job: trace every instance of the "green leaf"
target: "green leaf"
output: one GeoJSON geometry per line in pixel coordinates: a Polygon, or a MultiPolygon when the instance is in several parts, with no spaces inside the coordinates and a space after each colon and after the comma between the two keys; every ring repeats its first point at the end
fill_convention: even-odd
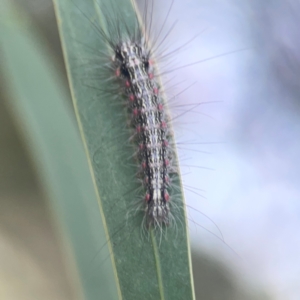
{"type": "MultiPolygon", "coordinates": [[[[137,168],[134,156],[135,148],[130,142],[130,132],[127,128],[128,118],[124,99],[120,94],[120,87],[112,82],[113,72],[105,72],[105,68],[110,65],[110,54],[107,45],[101,32],[107,30],[111,33],[117,27],[124,31],[136,32],[136,13],[129,0],[102,1],[98,3],[92,0],[54,0],[56,12],[76,115],[84,143],[87,150],[99,199],[99,206],[105,217],[105,224],[110,237],[108,241],[112,250],[111,257],[115,269],[116,281],[120,288],[122,299],[162,299],[166,300],[183,299],[194,299],[190,254],[182,193],[177,191],[173,193],[173,201],[177,200],[177,209],[172,209],[176,219],[177,226],[155,230],[142,230],[143,213],[137,209],[136,203],[143,204],[143,190],[140,183],[136,179],[137,168]],[[104,22],[114,17],[114,21],[104,22]],[[136,214],[130,212],[137,210],[136,214]],[[117,26],[112,22],[118,22],[117,26]]],[[[174,185],[181,186],[178,176],[173,178],[174,185]]]]}
{"type": "Polygon", "coordinates": [[[66,261],[70,274],[77,282],[77,291],[78,299],[119,299],[118,292],[114,277],[111,261],[107,258],[111,252],[108,248],[103,247],[100,253],[95,257],[101,246],[105,243],[107,234],[103,225],[95,191],[85,154],[70,107],[67,106],[67,99],[57,78],[59,77],[52,66],[50,54],[45,51],[42,42],[24,17],[22,13],[11,6],[11,0],[1,0],[0,25],[1,67],[10,99],[9,106],[22,133],[41,183],[51,204],[66,252],[66,261]]]}

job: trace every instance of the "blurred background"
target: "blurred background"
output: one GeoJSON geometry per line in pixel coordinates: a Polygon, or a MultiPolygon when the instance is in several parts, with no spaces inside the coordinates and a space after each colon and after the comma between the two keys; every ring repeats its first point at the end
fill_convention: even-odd
{"type": "MultiPolygon", "coordinates": [[[[166,28],[170,28],[174,20],[178,20],[175,33],[169,34],[170,49],[179,47],[189,40],[194,39],[177,54],[174,62],[175,78],[179,91],[193,83],[177,100],[183,103],[219,102],[201,106],[174,124],[175,130],[183,141],[198,141],[197,146],[191,151],[179,150],[185,186],[188,204],[191,234],[193,249],[194,270],[197,299],[214,300],[238,300],[249,299],[300,300],[300,236],[297,231],[300,226],[299,180],[300,176],[300,144],[297,138],[300,132],[300,85],[298,80],[300,73],[300,32],[300,3],[296,0],[243,1],[231,0],[224,1],[218,0],[186,1],[176,0],[167,21],[166,28]],[[224,237],[225,243],[214,235],[221,236],[215,226],[207,217],[216,222],[224,237]],[[204,60],[192,66],[175,70],[177,67],[204,60]],[[206,167],[213,170],[196,169],[187,165],[206,167]],[[195,192],[195,188],[204,190],[195,192]]],[[[23,138],[17,130],[4,101],[0,101],[0,206],[0,299],[75,299],[72,280],[64,267],[61,246],[44,196],[25,148],[23,138]]],[[[51,0],[14,0],[31,16],[32,21],[39,30],[65,83],[67,92],[68,87],[54,12],[51,0]]],[[[162,24],[171,2],[156,5],[154,14],[157,25],[162,24]]],[[[1,92],[1,99],[9,97],[1,92]]]]}

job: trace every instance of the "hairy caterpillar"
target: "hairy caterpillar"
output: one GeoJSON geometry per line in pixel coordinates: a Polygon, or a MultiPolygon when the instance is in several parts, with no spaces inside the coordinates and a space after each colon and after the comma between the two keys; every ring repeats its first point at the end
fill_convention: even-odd
{"type": "MultiPolygon", "coordinates": [[[[114,93],[119,97],[115,103],[123,101],[122,106],[126,106],[127,128],[131,130],[128,146],[134,149],[134,155],[139,165],[138,172],[144,195],[140,198],[137,210],[145,211],[142,222],[147,228],[152,227],[161,229],[161,225],[169,225],[174,219],[171,206],[178,206],[169,194],[173,181],[172,174],[176,174],[178,169],[173,162],[173,157],[175,150],[175,143],[170,139],[169,130],[170,117],[165,109],[166,102],[160,90],[160,84],[157,80],[156,70],[154,64],[154,51],[150,50],[150,35],[151,27],[148,18],[152,19],[152,1],[146,3],[144,18],[145,29],[140,26],[138,20],[133,20],[136,31],[130,32],[128,25],[122,21],[122,13],[114,9],[115,15],[109,20],[106,13],[107,32],[97,26],[91,20],[91,27],[96,30],[100,37],[110,48],[111,58],[103,55],[107,62],[101,63],[100,57],[95,68],[99,69],[100,80],[109,73],[111,75],[106,80],[115,90],[103,90],[104,93],[114,93]],[[145,204],[140,202],[144,199],[145,204]]],[[[161,42],[158,36],[153,43],[154,47],[161,42]]],[[[77,8],[86,17],[79,7],[77,8]]],[[[96,149],[95,158],[98,155],[96,149]]],[[[97,85],[97,81],[92,83],[97,85]]]]}
{"type": "MultiPolygon", "coordinates": [[[[88,105],[81,106],[80,115],[82,121],[88,120],[85,125],[91,137],[87,146],[95,163],[95,174],[106,169],[107,173],[95,178],[96,182],[101,188],[101,200],[105,211],[110,212],[106,221],[109,225],[109,236],[115,255],[126,252],[130,255],[139,254],[135,272],[145,280],[145,268],[150,273],[149,267],[142,264],[158,253],[166,259],[169,253],[175,252],[182,257],[188,252],[188,246],[180,234],[187,231],[184,205],[177,189],[181,184],[177,174],[176,161],[169,166],[175,143],[168,133],[169,123],[177,120],[182,116],[190,112],[194,113],[202,101],[185,104],[176,103],[178,92],[171,86],[171,96],[167,97],[167,104],[177,109],[177,114],[172,113],[170,118],[166,116],[163,101],[152,68],[151,52],[147,47],[153,18],[151,4],[146,7],[144,15],[145,31],[136,26],[136,16],[132,21],[135,25],[124,23],[123,16],[127,12],[104,14],[100,19],[106,19],[107,32],[99,29],[94,21],[97,17],[97,6],[90,11],[85,11],[85,6],[75,5],[72,17],[85,19],[90,29],[79,33],[71,37],[78,43],[73,46],[90,50],[91,57],[69,57],[78,61],[78,68],[85,65],[86,78],[77,78],[75,84],[81,84],[82,89],[75,92],[75,100],[88,101],[88,105]],[[159,234],[153,236],[152,231],[145,231],[149,239],[141,239],[140,226],[146,222],[148,228],[158,228],[159,234]],[[93,47],[95,35],[88,32],[98,32],[99,45],[108,45],[111,51],[109,56],[104,50],[93,47]],[[150,254],[151,248],[147,246],[150,239],[152,244],[159,245],[157,252],[150,254]],[[139,169],[144,169],[142,176],[144,184],[135,179],[139,169]],[[107,112],[106,116],[100,113],[104,110],[107,112]],[[91,89],[96,91],[91,97],[91,89]],[[129,239],[134,242],[124,244],[129,239]],[[162,226],[171,223],[175,226],[162,226]],[[166,239],[172,243],[163,243],[166,239]],[[139,165],[135,166],[138,159],[139,165]],[[155,181],[149,185],[149,181],[155,181]]],[[[170,57],[185,46],[169,49],[166,43],[173,26],[168,30],[164,30],[161,40],[154,37],[151,44],[152,50],[161,49],[154,57],[159,61],[170,57]]],[[[193,140],[189,143],[195,146],[191,151],[197,151],[197,145],[203,145],[202,141],[193,140]]],[[[116,260],[118,267],[124,266],[129,263],[124,260],[116,260]]],[[[169,71],[164,70],[161,66],[158,74],[166,75],[169,71]]],[[[190,169],[203,167],[192,165],[186,165],[190,169]]],[[[187,189],[193,191],[198,195],[198,191],[188,186],[187,189]]],[[[168,267],[164,267],[163,271],[167,277],[168,267]]],[[[76,68],[71,70],[76,77],[76,68]]],[[[178,273],[183,266],[178,265],[178,273]]],[[[185,64],[176,67],[183,69],[185,64]]],[[[170,16],[168,11],[164,20],[170,16]]],[[[161,27],[165,29],[163,20],[161,27]]],[[[170,257],[169,265],[173,264],[170,257]]],[[[187,264],[183,268],[190,268],[187,264]]],[[[69,34],[72,35],[72,27],[69,34]]]]}

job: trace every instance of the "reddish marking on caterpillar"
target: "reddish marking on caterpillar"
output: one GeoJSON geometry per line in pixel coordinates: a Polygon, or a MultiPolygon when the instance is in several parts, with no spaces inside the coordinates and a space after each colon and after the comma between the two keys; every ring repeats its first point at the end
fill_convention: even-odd
{"type": "Polygon", "coordinates": [[[133,116],[136,117],[138,116],[139,112],[140,111],[136,108],[134,108],[133,111],[133,116]]]}
{"type": "Polygon", "coordinates": [[[167,191],[164,192],[164,197],[166,201],[169,201],[170,199],[170,197],[167,191]]]}
{"type": "Polygon", "coordinates": [[[145,196],[145,201],[148,202],[149,202],[150,198],[150,194],[147,193],[145,196]]]}
{"type": "Polygon", "coordinates": [[[167,128],[167,124],[164,120],[163,122],[161,122],[160,126],[161,124],[161,128],[166,129],[167,128]]]}
{"type": "Polygon", "coordinates": [[[135,96],[132,94],[129,95],[129,99],[132,103],[135,99],[135,96]]]}
{"type": "Polygon", "coordinates": [[[136,130],[137,134],[140,134],[142,130],[142,128],[139,124],[137,127],[136,125],[136,130]]]}

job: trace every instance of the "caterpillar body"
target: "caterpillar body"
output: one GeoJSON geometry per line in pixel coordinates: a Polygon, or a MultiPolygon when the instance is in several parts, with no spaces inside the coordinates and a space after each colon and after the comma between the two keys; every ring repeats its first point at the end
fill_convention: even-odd
{"type": "Polygon", "coordinates": [[[169,181],[170,154],[168,150],[168,140],[167,123],[164,111],[164,106],[159,94],[159,89],[157,84],[153,78],[153,67],[149,55],[149,51],[145,50],[143,45],[137,41],[128,40],[115,46],[115,51],[114,62],[116,66],[116,74],[123,79],[125,86],[125,92],[128,97],[129,107],[132,117],[131,122],[136,131],[134,138],[138,147],[138,158],[141,165],[141,175],[146,192],[145,193],[146,208],[145,211],[146,222],[149,226],[163,224],[169,224],[169,195],[168,191],[169,181]]]}

